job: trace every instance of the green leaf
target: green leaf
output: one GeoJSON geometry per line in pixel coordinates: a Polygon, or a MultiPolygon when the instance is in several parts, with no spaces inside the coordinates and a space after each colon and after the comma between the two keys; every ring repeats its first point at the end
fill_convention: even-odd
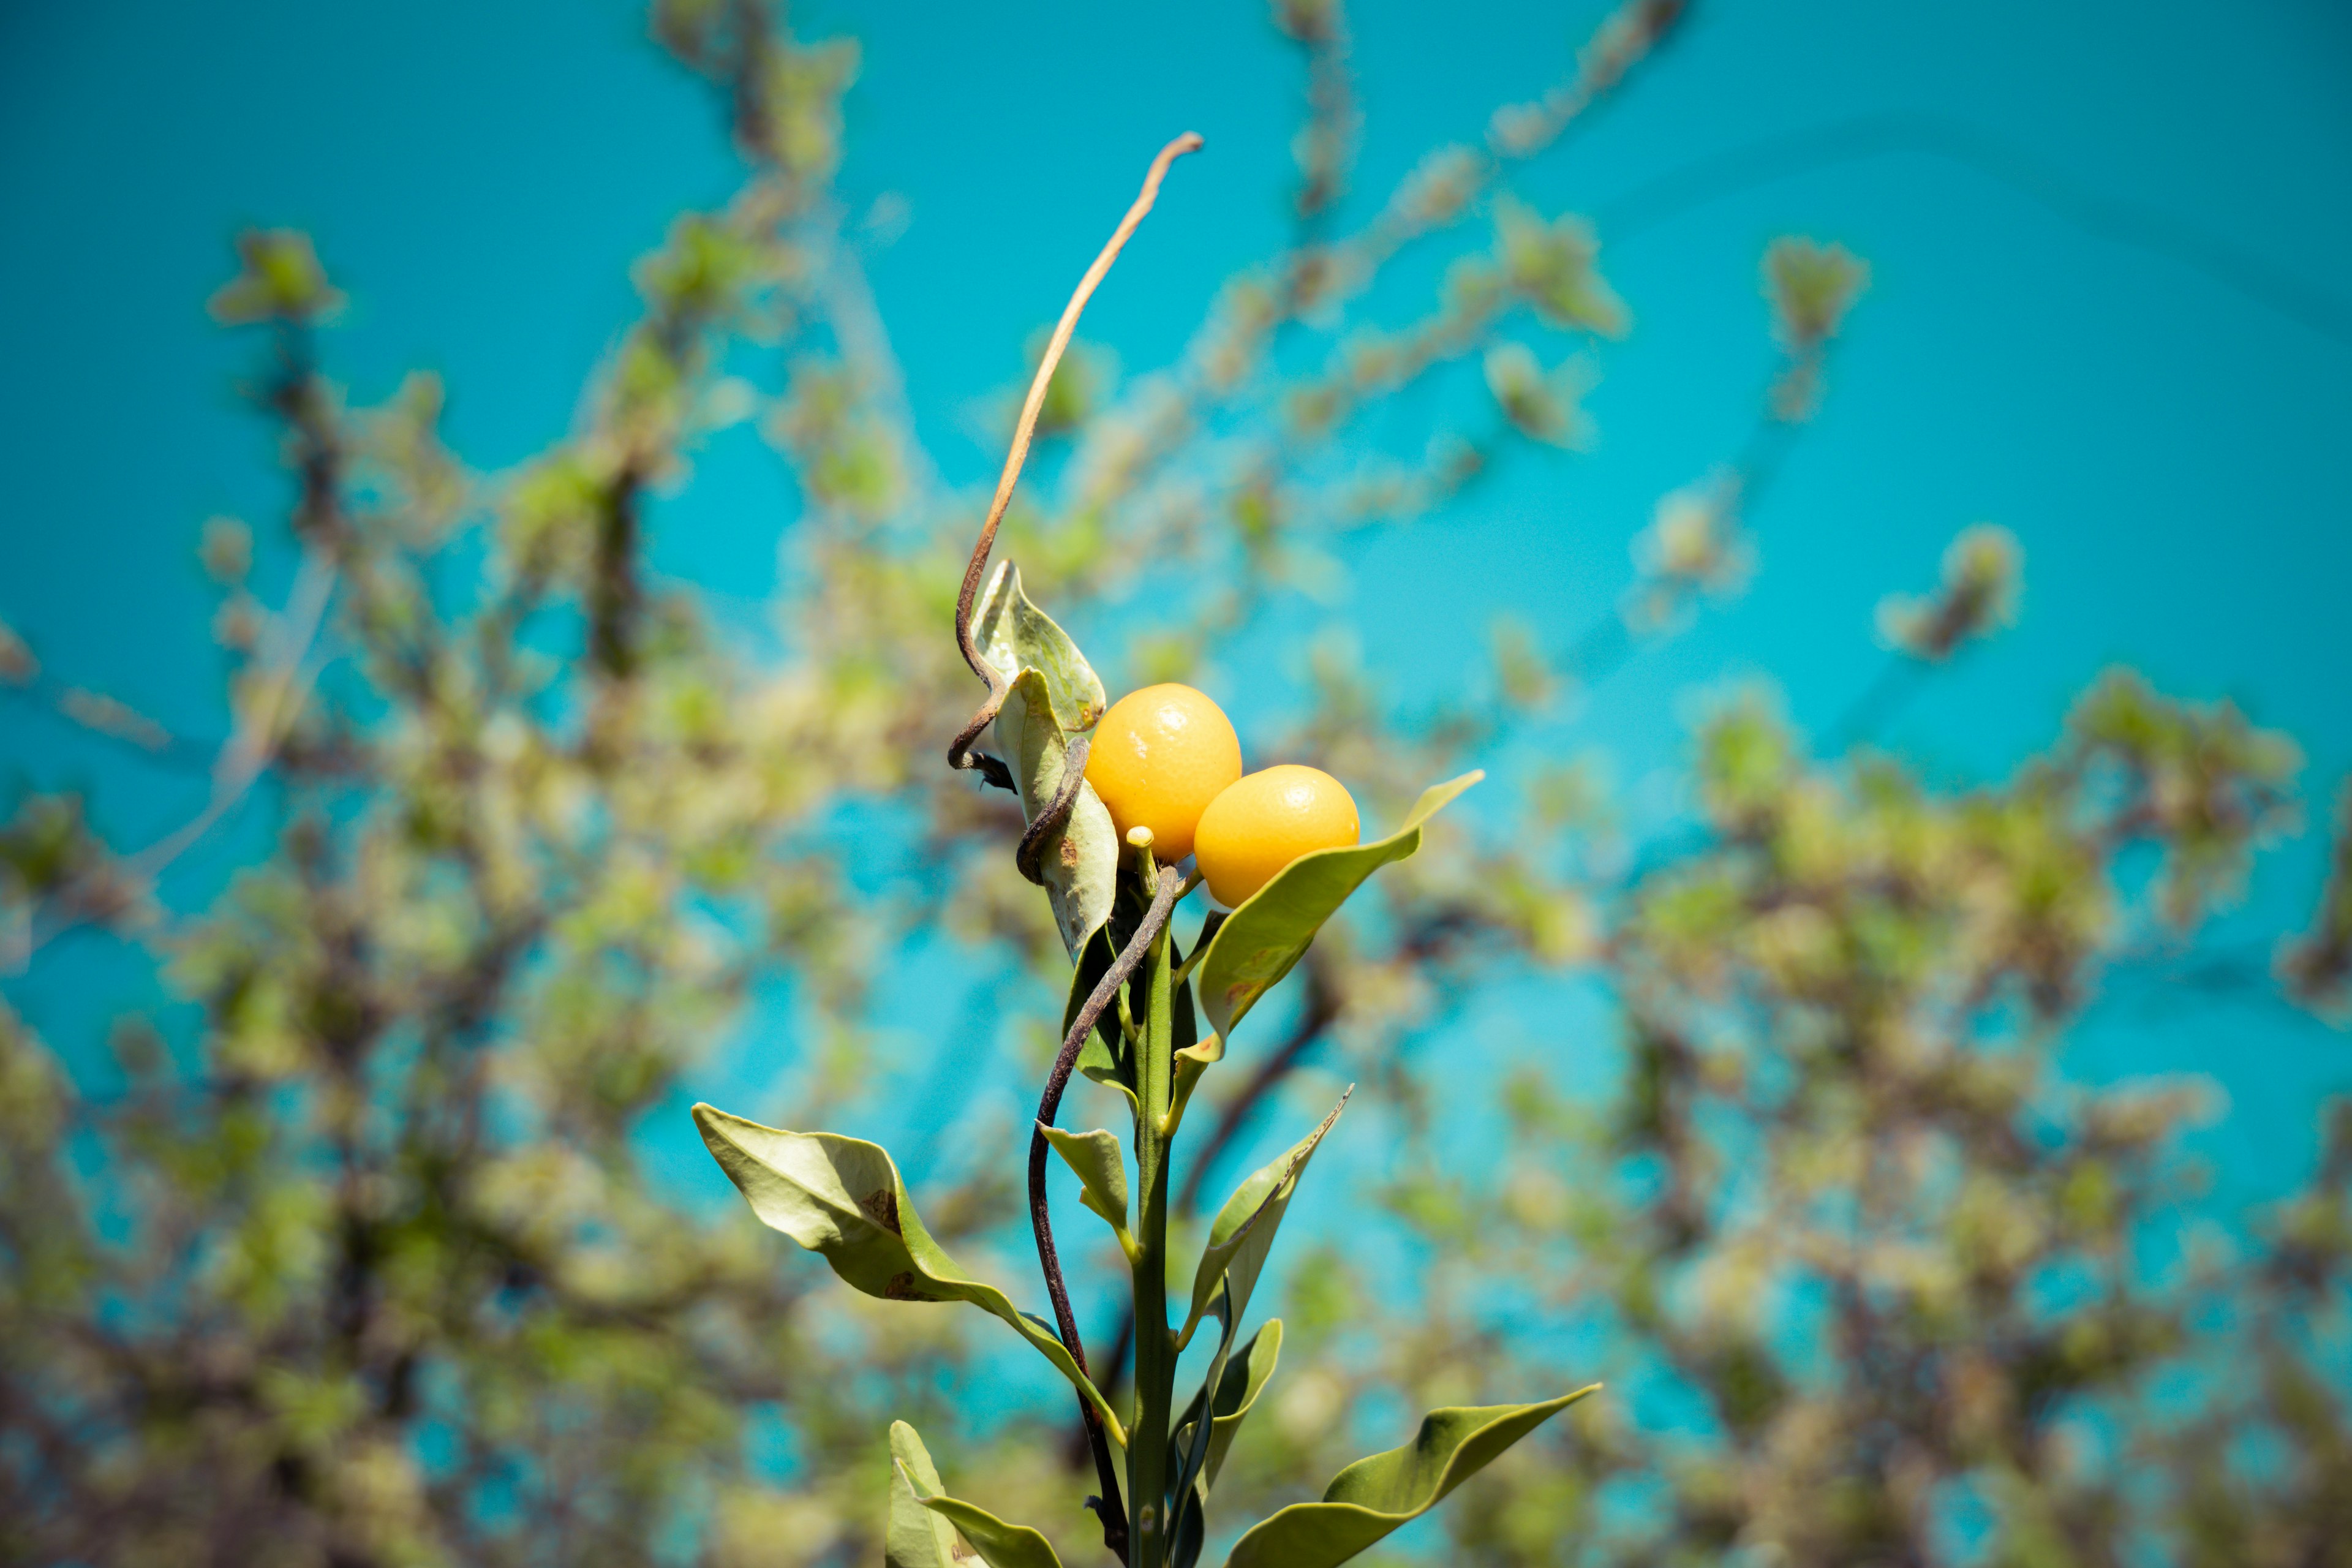
{"type": "Polygon", "coordinates": [[[1082,1133],[1071,1132],[1040,1122],[1039,1129],[1082,1182],[1082,1203],[1107,1221],[1116,1231],[1125,1234],[1129,1205],[1129,1193],[1122,1145],[1115,1133],[1104,1129],[1082,1133]]]}
{"type": "MultiPolygon", "coordinates": [[[[1234,1356],[1230,1357],[1219,1378],[1202,1483],[1203,1492],[1213,1487],[1236,1431],[1275,1372],[1283,1338],[1282,1320],[1270,1318],[1234,1356]]],[[[1171,1437],[1171,1455],[1180,1456],[1190,1442],[1207,1388],[1205,1382],[1184,1411],[1171,1437]]]]}
{"type": "Polygon", "coordinates": [[[763,1222],[824,1257],[843,1280],[868,1295],[898,1301],[967,1301],[1005,1321],[1044,1354],[1103,1415],[1108,1431],[1124,1447],[1124,1430],[1101,1394],[1078,1368],[1050,1327],[1015,1309],[999,1289],[966,1276],[929,1237],[889,1155],[877,1144],[830,1133],[798,1133],[767,1127],[698,1103],[692,1112],[708,1148],[763,1222]]]}
{"type": "Polygon", "coordinates": [[[242,324],[272,320],[313,322],[330,321],[346,300],[330,283],[317,258],[310,237],[301,231],[249,229],[239,235],[236,242],[242,264],[236,277],[215,292],[207,305],[215,319],[226,324],[242,324]]]}
{"type": "MultiPolygon", "coordinates": [[[[948,1567],[960,1568],[971,1561],[971,1549],[981,1554],[980,1568],[1062,1568],[1058,1557],[1045,1537],[1033,1529],[1009,1523],[973,1504],[944,1495],[934,1474],[928,1479],[915,1475],[903,1460],[897,1462],[898,1476],[919,1505],[950,1525],[970,1545],[948,1567]]],[[[894,1424],[894,1449],[897,1430],[905,1424],[894,1424]]]]}
{"type": "Polygon", "coordinates": [[[1561,1409],[1595,1391],[1594,1385],[1539,1405],[1441,1408],[1425,1416],[1412,1444],[1357,1461],[1338,1474],[1319,1502],[1290,1505],[1244,1534],[1227,1561],[1226,1568],[1335,1568],[1433,1507],[1461,1483],[1561,1409]]]}
{"type": "Polygon", "coordinates": [[[963,1568],[971,1559],[961,1555],[955,1527],[946,1519],[921,1505],[917,1488],[926,1495],[940,1492],[943,1487],[934,1464],[917,1431],[903,1421],[894,1422],[888,1431],[893,1465],[886,1551],[886,1568],[963,1568]]]}
{"type": "MultiPolygon", "coordinates": [[[[1205,1502],[1242,1419],[1247,1415],[1276,1369],[1283,1331],[1281,1319],[1269,1320],[1244,1348],[1238,1359],[1225,1359],[1218,1372],[1215,1396],[1205,1448],[1205,1464],[1186,1494],[1171,1545],[1171,1568],[1192,1568],[1205,1537],[1205,1502]]],[[[1171,1438],[1169,1471],[1181,1488],[1190,1448],[1194,1447],[1198,1422],[1208,1384],[1205,1381],[1181,1416],[1171,1438]]]]}
{"type": "Polygon", "coordinates": [[[1037,669],[1045,683],[1054,719],[1066,734],[1090,730],[1107,709],[1107,690],[1069,635],[1027,599],[1017,567],[1008,560],[997,564],[973,615],[973,634],[983,660],[1010,683],[1025,668],[1037,669]]]}
{"type": "Polygon", "coordinates": [[[1475,771],[1424,791],[1399,830],[1373,843],[1313,852],[1293,862],[1232,913],[1218,931],[1202,962],[1199,981],[1203,1006],[1212,1027],[1225,1037],[1265,991],[1280,981],[1305,953],[1318,931],[1352,892],[1380,867],[1413,854],[1420,847],[1423,824],[1440,809],[1485,776],[1475,771]]]}
{"type": "MultiPolygon", "coordinates": [[[[1310,1136],[1247,1180],[1219,1212],[1195,1279],[1192,1307],[1182,1335],[1189,1339],[1212,1292],[1221,1324],[1219,1342],[1202,1388],[1222,1390],[1238,1328],[1299,1177],[1316,1149],[1343,1111],[1353,1087],[1310,1136]]],[[[1205,1466],[1214,1423],[1207,1429],[1196,1429],[1190,1447],[1171,1467],[1171,1515],[1181,1527],[1205,1466]]],[[[1202,1531],[1196,1529],[1184,1535],[1186,1565],[1197,1556],[1202,1531]]]]}
{"type": "MultiPolygon", "coordinates": [[[[1067,823],[1044,847],[1038,865],[1066,948],[1075,960],[1091,935],[1109,920],[1116,895],[1118,842],[1110,816],[1089,784],[1081,783],[1067,823]]],[[[1068,734],[1052,712],[1051,681],[1034,666],[1019,671],[994,721],[998,738],[1019,788],[1025,820],[1032,822],[1052,802],[1062,783],[1067,763],[1068,734]]]]}
{"type": "Polygon", "coordinates": [[[1213,1035],[1206,1040],[1174,1052],[1170,1137],[1173,1137],[1181,1123],[1193,1089],[1208,1068],[1222,1060],[1224,1053],[1222,1035],[1213,1035]]]}
{"type": "Polygon", "coordinates": [[[1343,1111],[1353,1086],[1309,1136],[1255,1173],[1237,1188],[1216,1215],[1194,1280],[1192,1304],[1181,1339],[1187,1339],[1223,1286],[1228,1293],[1228,1331],[1238,1322],[1269,1252],[1275,1235],[1307,1163],[1343,1111]]]}
{"type": "MultiPolygon", "coordinates": [[[[974,637],[983,659],[1010,687],[995,722],[998,740],[1020,790],[1025,820],[1032,822],[1055,797],[1064,777],[1069,738],[1091,729],[1107,708],[1106,692],[1097,676],[1068,635],[1026,598],[1017,569],[1008,561],[999,563],[974,614],[974,637]]],[[[1081,784],[1068,824],[1056,839],[1045,844],[1040,868],[1066,947],[1074,958],[1111,913],[1119,847],[1111,819],[1090,785],[1081,784]]]]}

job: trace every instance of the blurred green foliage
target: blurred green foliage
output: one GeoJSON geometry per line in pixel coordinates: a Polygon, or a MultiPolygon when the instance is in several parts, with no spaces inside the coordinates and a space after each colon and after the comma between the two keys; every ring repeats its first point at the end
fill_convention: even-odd
{"type": "MultiPolygon", "coordinates": [[[[939,761],[971,692],[944,628],[978,500],[940,489],[847,292],[833,179],[855,47],[796,40],[761,5],[662,0],[654,31],[724,102],[747,174],[724,207],[683,217],[636,274],[644,308],[585,393],[575,435],[510,473],[478,474],[441,444],[434,379],[352,407],[321,357],[339,295],[304,236],[253,233],[213,309],[264,345],[255,397],[284,438],[292,586],[266,601],[243,523],[206,525],[233,721],[201,814],[156,844],[107,844],[74,794],[22,794],[0,831],[0,956],[19,967],[94,929],[140,948],[202,1016],[187,1040],[125,1016],[112,1037],[126,1089],[94,1098],[16,1017],[0,1015],[0,1559],[52,1564],[862,1563],[881,1550],[894,1418],[940,1439],[960,1492],[1045,1525],[1081,1561],[1066,1405],[972,1426],[966,1315],[843,1300],[736,1210],[692,1211],[648,1183],[632,1133],[768,981],[796,981],[803,1046],[789,1120],[808,1127],[858,1096],[874,1041],[870,996],[909,932],[939,928],[1057,1000],[1066,963],[1047,913],[1009,863],[1018,811],[939,761]],[[801,486],[782,661],[748,660],[643,563],[647,494],[688,480],[700,442],[751,417],[801,486]],[[228,815],[268,808],[276,847],[207,909],[163,908],[155,879],[228,815]],[[842,815],[882,801],[915,823],[922,869],[877,877],[842,815]],[[782,1420],[797,1462],[753,1464],[746,1436],[782,1420]]],[[[1362,1413],[1475,1403],[1568,1373],[1612,1379],[1457,1497],[1428,1552],[1451,1562],[2301,1565],[2352,1563],[2352,1426],[2345,1409],[2352,1111],[2326,1107],[2312,1184],[2245,1230],[2200,1219],[2181,1136],[2212,1108],[2197,1083],[2071,1083],[2063,1048],[2104,977],[2200,930],[2293,816],[2294,751],[2231,709],[2179,703],[2117,673],[2007,783],[1954,794],[1865,749],[1813,756],[1759,695],[1730,701],[1696,737],[1694,833],[1608,868],[1590,777],[1548,774],[1504,817],[1433,822],[1433,850],[1385,872],[1370,916],[1328,927],[1298,967],[1295,1007],[1206,1075],[1179,1207],[1304,1063],[1341,1064],[1399,1129],[1381,1205],[1416,1268],[1401,1279],[1353,1247],[1317,1249],[1287,1290],[1286,1357],[1221,1486],[1251,1515],[1305,1499],[1347,1458],[1362,1413]],[[1612,998],[1625,1071],[1600,1110],[1533,1061],[1490,1089],[1509,1127],[1500,1156],[1465,1173],[1430,1075],[1401,1045],[1528,972],[1581,973],[1612,998]]],[[[1498,110],[1482,143],[1435,149],[1360,228],[1328,227],[1357,136],[1341,6],[1285,0],[1272,15],[1307,68],[1297,245],[1232,280],[1179,363],[1118,383],[1108,355],[1080,358],[1052,407],[1061,462],[1015,503],[1005,547],[1059,614],[1102,603],[1144,574],[1178,586],[1129,658],[1139,679],[1170,679],[1323,569],[1319,539],[1414,516],[1463,489],[1507,442],[1574,446],[1600,341],[1629,329],[1589,226],[1513,198],[1510,173],[1645,69],[1678,5],[1633,0],[1542,99],[1498,110]],[[1367,410],[1460,363],[1483,363],[1495,416],[1400,465],[1352,443],[1367,410]],[[1357,310],[1385,265],[1416,246],[1454,257],[1423,318],[1377,330],[1357,310]]],[[[1749,445],[1663,502],[1624,613],[1569,645],[1505,627],[1495,697],[1400,722],[1361,670],[1318,650],[1310,715],[1282,750],[1346,778],[1376,824],[1398,821],[1415,791],[1746,579],[1742,516],[1824,393],[1834,341],[1867,274],[1838,247],[1787,240],[1763,264],[1778,362],[1749,445]]],[[[1957,542],[1939,586],[1885,616],[1901,679],[1950,658],[2012,614],[2020,559],[2007,536],[1977,530],[1957,542]]],[[[923,1193],[931,1235],[984,1258],[1017,1214],[1010,1130],[966,1128],[978,1156],[923,1193]]],[[[2352,966],[2352,868],[2342,826],[2325,905],[2278,966],[2289,998],[2341,1015],[2352,966]]],[[[142,752],[178,757],[193,744],[52,675],[0,628],[0,679],[142,752]]],[[[1039,1061],[1058,1012],[1008,1004],[1039,1061]]]]}

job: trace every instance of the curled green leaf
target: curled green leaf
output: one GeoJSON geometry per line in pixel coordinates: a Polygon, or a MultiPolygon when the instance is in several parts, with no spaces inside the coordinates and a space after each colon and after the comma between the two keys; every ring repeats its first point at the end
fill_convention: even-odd
{"type": "Polygon", "coordinates": [[[897,1482],[908,1485],[910,1495],[924,1509],[949,1524],[965,1545],[945,1568],[964,1568],[977,1560],[978,1568],[1061,1568],[1060,1561],[1047,1539],[1035,1530],[1009,1523],[976,1505],[945,1495],[938,1485],[935,1472],[928,1483],[901,1461],[897,1461],[897,1482]]]}
{"type": "MultiPolygon", "coordinates": [[[[1227,1363],[1218,1380],[1202,1484],[1203,1491],[1213,1488],[1233,1439],[1276,1368],[1283,1335],[1282,1320],[1270,1318],[1227,1363]]],[[[1184,1411],[1171,1444],[1179,1452],[1189,1443],[1207,1390],[1205,1383],[1184,1411]]]]}
{"type": "Polygon", "coordinates": [[[1317,932],[1354,890],[1381,867],[1415,853],[1421,845],[1423,824],[1439,810],[1485,776],[1475,771],[1425,790],[1397,831],[1371,843],[1313,852],[1293,862],[1232,913],[1212,940],[1198,975],[1201,997],[1210,1026],[1229,1040],[1232,1028],[1265,992],[1286,976],[1309,947],[1317,932]]]}
{"type": "MultiPolygon", "coordinates": [[[[1352,1087],[1312,1134],[1244,1183],[1217,1215],[1194,1282],[1193,1303],[1181,1337],[1189,1340],[1207,1301],[1213,1300],[1220,1322],[1219,1341],[1195,1408],[1212,1389],[1222,1392],[1239,1325],[1270,1251],[1274,1237],[1307,1162],[1344,1110],[1352,1087]]],[[[1177,1522],[1182,1568],[1191,1568],[1203,1538],[1205,1522],[1190,1518],[1199,1509],[1214,1424],[1202,1428],[1196,1420],[1189,1446],[1171,1445],[1177,1454],[1169,1498],[1171,1519],[1177,1522]]]]}
{"type": "Polygon", "coordinates": [[[1099,1129],[1082,1133],[1069,1131],[1040,1122],[1039,1129],[1082,1182],[1081,1202],[1123,1236],[1127,1228],[1129,1193],[1122,1144],[1114,1132],[1099,1129]]]}
{"type": "Polygon", "coordinates": [[[829,1133],[801,1133],[770,1128],[698,1103],[692,1112],[707,1146],[762,1222],[825,1258],[842,1279],[866,1294],[896,1301],[967,1301],[1004,1321],[1045,1356],[1097,1410],[1115,1440],[1124,1447],[1124,1429],[1100,1392],[1078,1367],[1050,1327],[1015,1309],[1000,1289],[965,1275],[929,1235],[889,1155],[877,1144],[829,1133]]]}
{"type": "Polygon", "coordinates": [[[886,1547],[886,1568],[969,1568],[971,1559],[950,1521],[922,1505],[918,1495],[936,1494],[944,1489],[933,1461],[915,1428],[901,1420],[891,1425],[889,1438],[893,1464],[886,1547]]]}
{"type": "Polygon", "coordinates": [[[1074,734],[1091,729],[1107,709],[1106,688],[1070,637],[1026,597],[1018,569],[1008,560],[998,563],[976,608],[972,632],[983,660],[1009,683],[1027,668],[1038,670],[1046,687],[1053,718],[1065,732],[1074,734]]]}
{"type": "MultiPolygon", "coordinates": [[[[972,631],[982,658],[1009,687],[994,725],[1020,792],[1025,820],[1033,823],[1054,799],[1064,777],[1071,739],[1091,729],[1108,706],[1102,682],[1067,633],[1027,599],[1017,570],[1009,560],[997,566],[976,610],[972,631]]],[[[1118,844],[1108,813],[1090,787],[1081,784],[1067,824],[1045,846],[1039,866],[1066,948],[1076,959],[1087,939],[1109,918],[1115,892],[1118,844]]]]}
{"type": "MultiPolygon", "coordinates": [[[[1118,841],[1110,816],[1090,784],[1081,782],[1067,821],[1045,843],[1038,866],[1066,948],[1075,960],[1094,932],[1109,920],[1116,896],[1118,841]]],[[[1013,682],[993,722],[1018,786],[1025,820],[1033,822],[1053,803],[1066,773],[1070,734],[1055,717],[1049,679],[1034,667],[1022,669],[1013,682]]]]}
{"type": "Polygon", "coordinates": [[[1213,1034],[1207,1039],[1177,1050],[1173,1054],[1173,1070],[1170,1134],[1171,1138],[1180,1125],[1192,1091],[1208,1068],[1222,1060],[1224,1053],[1222,1036],[1213,1034]]]}
{"type": "MultiPolygon", "coordinates": [[[[1171,1545],[1171,1568],[1192,1568],[1205,1538],[1205,1503],[1240,1424],[1252,1408],[1276,1369],[1283,1333],[1281,1319],[1267,1321],[1235,1357],[1225,1360],[1218,1372],[1215,1395],[1204,1450],[1205,1461],[1183,1499],[1171,1545]]],[[[1171,1433],[1170,1471],[1182,1484],[1191,1451],[1200,1447],[1198,1425],[1208,1384],[1204,1381],[1171,1433]]]]}
{"type": "Polygon", "coordinates": [[[1468,1478],[1566,1406],[1594,1392],[1596,1384],[1548,1402],[1531,1405],[1442,1408],[1426,1415],[1412,1444],[1360,1460],[1340,1471],[1320,1501],[1287,1506],[1245,1532],[1227,1560],[1226,1568],[1335,1568],[1432,1508],[1468,1478]]]}

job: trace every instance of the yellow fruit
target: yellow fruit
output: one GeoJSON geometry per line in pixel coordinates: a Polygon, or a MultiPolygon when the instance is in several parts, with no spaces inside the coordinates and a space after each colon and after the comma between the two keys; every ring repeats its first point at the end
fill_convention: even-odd
{"type": "Polygon", "coordinates": [[[1137,826],[1151,829],[1154,855],[1160,864],[1173,863],[1193,851],[1195,826],[1208,804],[1242,776],[1242,758],[1237,735],[1223,710],[1204,694],[1185,685],[1168,683],[1143,688],[1122,698],[1106,712],[1095,730],[1085,775],[1108,809],[1122,839],[1137,826]]]}
{"type": "Polygon", "coordinates": [[[1197,864],[1217,901],[1236,908],[1295,860],[1313,851],[1358,844],[1360,825],[1355,803],[1339,781],[1320,770],[1298,764],[1279,764],[1243,777],[1218,795],[1199,816],[1194,841],[1197,864]]]}

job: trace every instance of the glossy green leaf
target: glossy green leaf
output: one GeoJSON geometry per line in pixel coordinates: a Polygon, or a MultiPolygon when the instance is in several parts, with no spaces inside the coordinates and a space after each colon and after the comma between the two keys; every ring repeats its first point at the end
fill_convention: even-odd
{"type": "MultiPolygon", "coordinates": [[[[1219,1342],[1200,1392],[1189,1405],[1184,1421],[1194,1424],[1188,1442],[1180,1437],[1171,1440],[1171,1512],[1182,1527],[1186,1511],[1203,1508],[1208,1488],[1206,1474],[1212,1447],[1216,1440],[1217,1422],[1213,1418],[1205,1429],[1197,1425],[1197,1413],[1208,1390],[1215,1388],[1223,1399],[1234,1364],[1230,1358],[1241,1318],[1257,1270],[1254,1265],[1244,1274],[1238,1266],[1228,1273],[1214,1305],[1221,1325],[1219,1342]]],[[[1196,1543],[1189,1552],[1181,1552],[1179,1568],[1187,1568],[1199,1552],[1196,1543]]],[[[1190,1532],[1197,1538],[1205,1529],[1190,1532]]],[[[1261,1262],[1265,1248],[1256,1249],[1261,1262]]],[[[1279,1346],[1278,1328],[1274,1344],[1279,1346]]]]}
{"type": "Polygon", "coordinates": [[[891,1424],[889,1437],[893,1464],[886,1550],[886,1568],[967,1568],[972,1558],[959,1554],[960,1544],[953,1524],[919,1501],[918,1486],[928,1495],[944,1489],[935,1466],[916,1430],[903,1421],[891,1424]]]}
{"type": "MultiPolygon", "coordinates": [[[[1109,814],[1089,784],[1081,783],[1067,823],[1044,847],[1039,868],[1066,950],[1076,959],[1090,936],[1108,921],[1116,897],[1118,842],[1109,814]]],[[[1052,710],[1051,681],[1034,666],[1018,672],[994,721],[997,736],[1018,785],[1025,820],[1032,821],[1053,801],[1066,773],[1070,733],[1057,721],[1052,710]]]]}
{"type": "Polygon", "coordinates": [[[1205,1040],[1175,1051],[1173,1058],[1173,1079],[1171,1090],[1171,1137],[1180,1126],[1193,1089],[1208,1068],[1222,1060],[1223,1054],[1223,1037],[1213,1034],[1205,1040]]]}
{"type": "Polygon", "coordinates": [[[900,1460],[897,1466],[898,1479],[907,1483],[915,1500],[960,1533],[970,1548],[954,1559],[948,1568],[963,1568],[973,1561],[971,1551],[980,1553],[980,1568],[1061,1568],[1060,1561],[1047,1539],[1035,1530],[1008,1523],[980,1507],[943,1494],[935,1474],[926,1481],[900,1460]]]}
{"type": "Polygon", "coordinates": [[[1248,1415],[1276,1370],[1283,1336],[1282,1320],[1271,1319],[1251,1338],[1237,1360],[1230,1361],[1220,1382],[1213,1412],[1208,1457],[1202,1478],[1203,1489],[1213,1488],[1227,1453],[1244,1418],[1248,1415]]]}
{"type": "MultiPolygon", "coordinates": [[[[1019,787],[1025,820],[1032,821],[1054,798],[1063,780],[1070,738],[1091,729],[1107,707],[1106,692],[1097,674],[1066,633],[1026,598],[1017,569],[1009,561],[999,563],[976,609],[972,629],[983,660],[1011,685],[995,721],[997,739],[1019,787]]],[[[1081,784],[1068,824],[1057,838],[1045,844],[1040,868],[1066,948],[1075,957],[1109,916],[1115,893],[1118,843],[1108,814],[1089,785],[1081,784]]]]}
{"type": "MultiPolygon", "coordinates": [[[[1283,1337],[1282,1320],[1271,1318],[1226,1363],[1220,1373],[1202,1478],[1202,1490],[1212,1488],[1236,1431],[1276,1370],[1283,1337]]],[[[1207,1386],[1205,1381],[1180,1416],[1171,1438],[1171,1459],[1180,1459],[1193,1439],[1207,1386]]]]}
{"type": "Polygon", "coordinates": [[[1171,1542],[1171,1568],[1193,1568],[1205,1538],[1205,1503],[1239,1425],[1253,1406],[1276,1367],[1283,1331],[1281,1319],[1269,1320],[1244,1348],[1237,1359],[1226,1359],[1219,1370],[1213,1408],[1204,1447],[1199,1443],[1198,1425],[1207,1382],[1185,1409],[1171,1439],[1169,1469],[1186,1494],[1171,1542]],[[1191,1451],[1200,1447],[1205,1458],[1187,1489],[1183,1482],[1191,1451]]]}
{"type": "Polygon", "coordinates": [[[1537,1405],[1443,1408],[1425,1416],[1412,1444],[1357,1461],[1338,1474],[1320,1501],[1286,1507],[1245,1532],[1228,1559],[1226,1568],[1335,1568],[1433,1507],[1461,1483],[1558,1412],[1593,1392],[1596,1385],[1537,1405]]]}
{"type": "Polygon", "coordinates": [[[1258,998],[1290,972],[1320,929],[1361,883],[1381,866],[1410,856],[1420,847],[1423,825],[1440,809],[1485,776],[1475,771],[1426,790],[1396,832],[1372,843],[1314,852],[1293,862],[1232,913],[1212,940],[1198,977],[1202,1005],[1212,1026],[1224,1037],[1258,998]]]}
{"type": "Polygon", "coordinates": [[[828,1133],[799,1133],[767,1127],[698,1103],[692,1112],[708,1148],[763,1222],[824,1257],[843,1280],[865,1293],[894,1301],[967,1301],[1006,1321],[1052,1363],[1104,1415],[1108,1427],[1123,1446],[1123,1428],[1101,1394],[1047,1325],[1016,1310],[998,1289],[966,1276],[928,1234],[890,1156],[877,1144],[828,1133]]]}
{"type": "Polygon", "coordinates": [[[1123,1148],[1115,1133],[1099,1129],[1079,1134],[1040,1123],[1039,1127],[1051,1144],[1079,1178],[1082,1184],[1082,1203],[1121,1233],[1125,1233],[1129,1199],[1123,1148]]]}
{"type": "Polygon", "coordinates": [[[1227,1200],[1215,1217],[1194,1279],[1192,1304],[1181,1336],[1187,1340],[1223,1287],[1229,1292],[1228,1325],[1237,1324],[1270,1250],[1276,1232],[1312,1154],[1343,1111],[1353,1086],[1311,1134],[1248,1177],[1227,1200]]]}
{"type": "Polygon", "coordinates": [[[1091,729],[1107,709],[1106,689],[1075,643],[1061,627],[1026,598],[1017,567],[1008,560],[998,563],[974,611],[973,634],[983,660],[1009,682],[1025,668],[1036,668],[1045,682],[1055,720],[1066,733],[1075,734],[1091,729]]]}

